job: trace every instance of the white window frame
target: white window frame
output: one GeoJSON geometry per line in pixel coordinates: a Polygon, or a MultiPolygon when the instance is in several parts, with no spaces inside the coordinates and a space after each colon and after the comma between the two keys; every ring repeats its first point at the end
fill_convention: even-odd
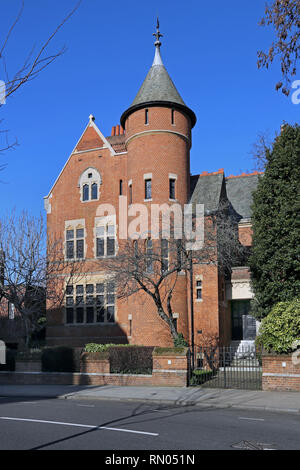
{"type": "Polygon", "coordinates": [[[95,258],[100,259],[115,257],[117,253],[117,235],[116,216],[106,216],[108,217],[95,218],[95,230],[94,228],[95,235],[95,241],[94,252],[95,258]],[[114,239],[114,254],[107,254],[108,239],[114,239]],[[97,246],[98,244],[97,239],[103,239],[104,255],[98,255],[97,250],[98,252],[97,246]],[[99,228],[103,228],[103,236],[99,236],[97,232],[99,228]],[[113,234],[109,233],[108,227],[113,227],[113,234]]]}
{"type": "Polygon", "coordinates": [[[203,276],[201,275],[197,275],[195,278],[195,298],[196,302],[203,302],[203,276]],[[198,291],[201,291],[201,298],[198,298],[198,291]],[[201,286],[197,286],[198,281],[199,282],[201,282],[201,286]]]}
{"type": "Polygon", "coordinates": [[[80,201],[83,203],[87,203],[97,201],[100,199],[100,187],[102,183],[102,179],[100,174],[98,170],[96,168],[90,167],[89,167],[82,173],[79,179],[78,185],[80,193],[80,201]],[[89,196],[87,200],[83,200],[83,189],[86,184],[88,186],[88,190],[89,196]],[[92,188],[93,184],[97,184],[97,197],[98,198],[92,199],[92,188]],[[90,173],[93,176],[89,177],[90,173]]]}
{"type": "Polygon", "coordinates": [[[65,221],[65,228],[64,235],[65,239],[64,246],[65,260],[72,261],[84,260],[86,257],[86,236],[85,219],[79,219],[73,220],[65,221]],[[83,240],[83,257],[77,257],[77,240],[83,240]],[[67,247],[69,241],[73,241],[73,252],[74,256],[72,258],[68,258],[67,253],[67,247]],[[78,229],[84,229],[84,237],[77,237],[77,233],[76,233],[78,229]],[[73,230],[73,238],[67,240],[67,231],[70,231],[73,230]]]}

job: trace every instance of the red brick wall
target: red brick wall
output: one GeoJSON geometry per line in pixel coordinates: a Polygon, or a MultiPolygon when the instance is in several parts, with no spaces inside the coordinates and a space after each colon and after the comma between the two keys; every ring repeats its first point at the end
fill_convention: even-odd
{"type": "MultiPolygon", "coordinates": [[[[143,203],[173,204],[169,199],[169,173],[177,175],[176,186],[176,201],[183,206],[189,199],[191,129],[190,118],[180,111],[175,110],[175,124],[171,123],[171,109],[163,107],[150,107],[148,115],[149,124],[145,126],[145,110],[141,109],[131,114],[126,122],[125,138],[127,153],[113,156],[108,148],[81,153],[73,153],[55,185],[50,199],[51,211],[47,216],[48,232],[64,240],[65,220],[85,219],[86,239],[86,258],[82,271],[88,273],[103,272],[104,267],[94,259],[94,221],[98,205],[104,203],[112,204],[116,208],[117,224],[118,225],[119,180],[123,180],[124,195],[128,194],[128,181],[132,179],[133,189],[133,203],[143,203]],[[80,202],[79,176],[89,167],[95,167],[101,174],[100,201],[80,202]],[[144,203],[144,177],[145,173],[152,173],[152,202],[144,203]]],[[[140,293],[125,300],[118,300],[116,306],[116,325],[64,325],[64,309],[48,309],[47,345],[57,345],[82,346],[89,342],[105,343],[109,342],[122,343],[126,342],[148,345],[173,346],[173,341],[166,323],[159,317],[153,301],[147,294],[140,293]],[[129,314],[131,317],[132,333],[129,337],[129,314]]],[[[219,303],[220,282],[216,268],[203,266],[196,271],[203,273],[203,304],[195,303],[195,333],[197,342],[197,330],[201,330],[209,335],[219,335],[220,325],[226,329],[226,320],[224,310],[219,303]]],[[[172,304],[174,312],[178,314],[178,330],[188,339],[190,326],[189,297],[189,286],[185,274],[179,274],[174,292],[172,304]]],[[[93,128],[88,128],[77,147],[80,151],[103,146],[103,142],[93,128]]]]}
{"type": "MultiPolygon", "coordinates": [[[[176,201],[182,206],[188,202],[190,171],[189,151],[190,147],[190,119],[182,113],[175,110],[174,126],[171,122],[171,109],[162,107],[150,107],[148,111],[148,120],[149,124],[145,125],[145,109],[139,110],[130,115],[126,122],[126,145],[128,153],[128,181],[132,180],[133,203],[148,204],[150,213],[150,204],[173,204],[169,199],[169,173],[177,175],[176,186],[176,201]],[[144,174],[152,173],[152,201],[145,203],[144,174]]],[[[173,341],[166,323],[160,319],[152,299],[146,294],[140,294],[128,299],[128,313],[132,314],[132,324],[133,330],[131,343],[150,345],[173,346],[173,341]]],[[[177,321],[178,331],[183,333],[186,338],[188,334],[188,314],[186,280],[186,276],[179,276],[175,288],[172,301],[173,311],[180,315],[177,321]]]]}
{"type": "Polygon", "coordinates": [[[300,391],[300,364],[293,363],[292,355],[279,355],[275,356],[267,355],[263,357],[263,371],[262,384],[263,390],[290,391],[300,391]],[[284,368],[283,366],[285,362],[286,366],[284,368]]]}
{"type": "Polygon", "coordinates": [[[31,363],[23,363],[22,368],[28,372],[19,371],[17,372],[0,372],[0,384],[17,384],[34,385],[38,384],[47,385],[99,385],[134,386],[179,386],[183,387],[187,385],[188,377],[188,360],[186,351],[183,356],[178,356],[173,353],[167,355],[153,356],[153,374],[151,375],[109,374],[110,367],[109,360],[90,360],[86,359],[81,365],[81,373],[55,373],[39,372],[30,373],[31,367],[31,363]]]}
{"type": "Polygon", "coordinates": [[[242,226],[244,225],[239,225],[238,232],[239,230],[239,240],[242,245],[247,246],[252,246],[252,238],[253,234],[252,227],[251,225],[242,226]]]}
{"type": "Polygon", "coordinates": [[[194,284],[193,288],[194,300],[194,308],[195,342],[196,345],[204,345],[209,338],[218,337],[220,329],[219,310],[219,301],[218,297],[219,287],[219,278],[217,266],[211,265],[194,265],[194,284]],[[196,284],[197,276],[202,276],[203,277],[202,286],[202,301],[196,299],[196,284]]]}

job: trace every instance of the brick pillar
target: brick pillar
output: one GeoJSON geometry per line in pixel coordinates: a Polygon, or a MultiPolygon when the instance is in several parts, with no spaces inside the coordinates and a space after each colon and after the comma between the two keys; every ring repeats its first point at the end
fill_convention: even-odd
{"type": "Polygon", "coordinates": [[[179,386],[184,387],[188,385],[188,348],[155,348],[153,352],[153,385],[162,386],[179,386]]]}

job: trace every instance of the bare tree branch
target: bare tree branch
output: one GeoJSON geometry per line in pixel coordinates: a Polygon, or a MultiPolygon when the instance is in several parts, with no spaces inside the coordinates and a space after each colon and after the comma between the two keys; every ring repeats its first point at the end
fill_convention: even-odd
{"type": "Polygon", "coordinates": [[[265,15],[260,22],[260,26],[272,26],[275,28],[276,38],[271,45],[268,52],[258,51],[258,68],[264,68],[268,69],[277,56],[280,61],[282,78],[276,85],[276,90],[280,89],[287,97],[290,93],[288,89],[290,85],[292,77],[296,75],[297,69],[297,65],[300,55],[300,4],[299,0],[273,0],[271,4],[267,4],[265,8],[265,15]]]}
{"type": "Polygon", "coordinates": [[[128,240],[122,241],[116,256],[105,260],[101,260],[101,268],[110,273],[118,286],[117,294],[119,298],[127,298],[143,291],[154,303],[158,316],[167,324],[174,341],[178,338],[178,333],[174,322],[172,302],[178,279],[179,272],[184,271],[189,272],[194,265],[211,265],[227,271],[237,259],[245,252],[238,239],[237,221],[230,217],[228,203],[215,213],[205,217],[205,240],[203,246],[195,251],[187,249],[189,240],[184,237],[177,239],[173,237],[164,238],[164,231],[160,232],[158,239],[154,240],[148,239],[128,240]]]}
{"type": "MultiPolygon", "coordinates": [[[[9,41],[13,33],[15,33],[17,25],[23,13],[24,7],[24,0],[21,0],[21,5],[20,9],[8,31],[2,45],[0,45],[0,64],[2,67],[5,79],[5,90],[0,97],[2,100],[6,100],[10,96],[26,83],[31,81],[37,77],[41,72],[66,52],[66,47],[64,46],[55,53],[47,55],[47,51],[50,44],[56,36],[59,31],[74,14],[78,9],[83,0],[78,0],[74,7],[66,17],[61,22],[52,33],[40,47],[36,54],[34,54],[34,46],[30,51],[21,66],[10,76],[7,65],[7,61],[5,55],[9,41]]],[[[3,148],[0,147],[0,153],[13,149],[17,146],[17,141],[14,141],[3,146],[3,148]]]]}
{"type": "Polygon", "coordinates": [[[63,242],[59,240],[50,240],[46,238],[46,231],[42,216],[36,217],[30,216],[27,212],[23,212],[18,216],[15,211],[8,217],[0,219],[1,282],[0,289],[2,297],[15,306],[24,323],[26,334],[26,345],[28,346],[32,333],[40,328],[41,316],[45,319],[46,297],[48,307],[53,309],[61,307],[65,297],[65,286],[72,279],[81,275],[81,262],[70,262],[64,258],[63,242]],[[59,276],[63,282],[58,284],[59,276]]]}

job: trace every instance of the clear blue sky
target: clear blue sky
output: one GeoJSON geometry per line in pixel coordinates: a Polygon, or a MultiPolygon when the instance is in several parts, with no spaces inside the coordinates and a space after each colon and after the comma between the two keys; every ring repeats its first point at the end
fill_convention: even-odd
{"type": "MultiPolygon", "coordinates": [[[[21,88],[0,110],[3,127],[10,129],[10,139],[17,137],[20,144],[16,150],[7,153],[0,158],[8,165],[0,175],[1,214],[15,207],[37,214],[43,210],[43,196],[46,196],[86,125],[90,114],[95,115],[97,124],[105,135],[110,135],[112,126],[118,124],[121,114],[132,102],[152,63],[154,53],[153,38],[157,13],[160,19],[163,62],[186,104],[194,110],[198,120],[193,132],[193,145],[191,153],[191,170],[193,174],[224,168],[227,175],[254,169],[254,164],[249,152],[259,132],[269,131],[271,135],[278,131],[283,120],[292,123],[299,121],[300,107],[273,89],[280,76],[279,63],[275,64],[268,72],[256,69],[257,50],[268,48],[273,36],[273,30],[257,26],[264,9],[264,1],[218,0],[207,2],[203,0],[165,0],[160,2],[83,0],[81,7],[59,33],[48,51],[52,53],[65,44],[68,51],[41,74],[38,78],[21,88]]],[[[14,72],[34,45],[38,46],[52,31],[75,4],[75,0],[25,0],[25,10],[7,48],[7,66],[9,71],[14,72]]],[[[20,0],[1,0],[0,35],[2,41],[20,6],[20,0]]]]}

